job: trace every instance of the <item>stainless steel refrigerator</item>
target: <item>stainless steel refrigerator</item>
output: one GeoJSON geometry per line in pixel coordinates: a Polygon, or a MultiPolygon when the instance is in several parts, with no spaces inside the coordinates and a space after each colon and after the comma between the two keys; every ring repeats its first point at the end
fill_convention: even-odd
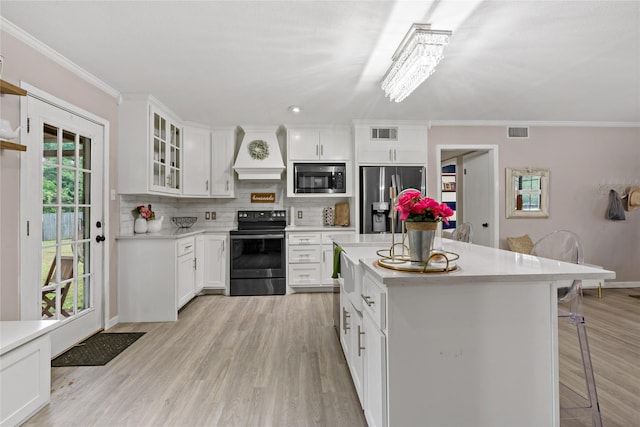
{"type": "MultiPolygon", "coordinates": [[[[382,233],[391,231],[390,207],[390,187],[395,186],[398,193],[407,188],[414,188],[426,195],[426,171],[424,167],[414,166],[361,166],[360,171],[360,186],[359,190],[360,210],[360,234],[382,233]]],[[[399,221],[396,214],[396,230],[399,230],[399,221]]]]}

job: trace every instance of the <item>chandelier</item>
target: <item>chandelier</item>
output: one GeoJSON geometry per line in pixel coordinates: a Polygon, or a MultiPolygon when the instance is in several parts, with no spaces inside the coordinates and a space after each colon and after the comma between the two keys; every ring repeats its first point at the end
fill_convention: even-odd
{"type": "Polygon", "coordinates": [[[448,42],[452,32],[443,30],[431,30],[430,24],[413,24],[396,51],[392,58],[393,63],[385,75],[381,86],[387,96],[392,100],[399,103],[403,100],[435,71],[435,67],[443,57],[443,51],[448,42]]]}

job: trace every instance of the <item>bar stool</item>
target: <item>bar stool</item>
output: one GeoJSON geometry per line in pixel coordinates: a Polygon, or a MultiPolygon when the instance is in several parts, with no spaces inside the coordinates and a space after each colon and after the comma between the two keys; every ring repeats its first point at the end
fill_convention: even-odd
{"type": "MultiPolygon", "coordinates": [[[[591,418],[593,426],[602,427],[602,422],[593,369],[590,354],[583,308],[582,280],[574,280],[569,287],[558,288],[558,319],[568,319],[576,328],[578,341],[581,353],[586,391],[586,397],[561,384],[561,395],[572,395],[565,404],[561,402],[560,409],[561,418],[591,418]]],[[[547,235],[536,242],[530,252],[531,255],[578,264],[583,264],[583,248],[578,236],[571,231],[559,230],[547,235]]]]}

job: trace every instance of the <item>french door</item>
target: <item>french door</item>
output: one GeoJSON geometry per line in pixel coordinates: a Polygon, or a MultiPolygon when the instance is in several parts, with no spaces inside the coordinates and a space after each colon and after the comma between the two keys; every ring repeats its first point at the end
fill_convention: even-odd
{"type": "Polygon", "coordinates": [[[22,166],[24,180],[22,199],[23,212],[27,219],[27,228],[23,240],[25,250],[22,257],[22,319],[58,319],[62,325],[52,333],[52,354],[57,354],[103,328],[103,245],[104,235],[103,212],[103,158],[104,126],[66,109],[29,95],[27,102],[27,114],[29,122],[27,138],[27,149],[22,166]]]}

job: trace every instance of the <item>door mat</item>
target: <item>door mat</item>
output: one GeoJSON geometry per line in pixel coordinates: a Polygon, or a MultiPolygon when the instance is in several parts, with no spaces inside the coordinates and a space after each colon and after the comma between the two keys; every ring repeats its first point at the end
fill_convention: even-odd
{"type": "Polygon", "coordinates": [[[145,332],[121,333],[103,333],[101,332],[76,345],[51,361],[51,367],[90,366],[102,366],[106,364],[114,358],[143,335],[145,332]]]}

